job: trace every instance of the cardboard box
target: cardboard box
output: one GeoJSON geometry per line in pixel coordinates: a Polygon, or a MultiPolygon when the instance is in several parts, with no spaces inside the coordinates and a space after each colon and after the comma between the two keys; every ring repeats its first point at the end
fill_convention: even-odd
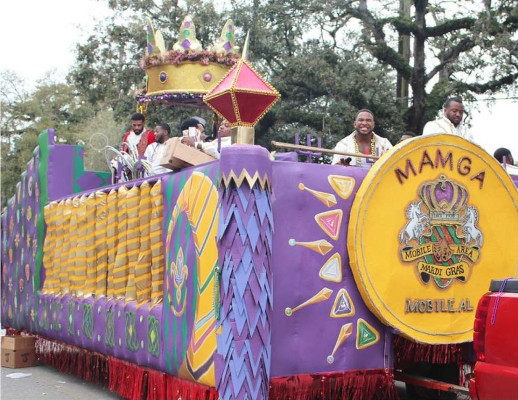
{"type": "Polygon", "coordinates": [[[2,358],[1,363],[1,367],[14,368],[21,368],[34,366],[36,362],[35,353],[35,336],[26,336],[18,335],[16,336],[2,336],[1,345],[2,358]]]}
{"type": "Polygon", "coordinates": [[[165,145],[163,156],[160,163],[161,166],[171,169],[179,169],[202,164],[216,160],[213,157],[199,150],[181,143],[178,137],[168,139],[164,144],[165,145]]]}

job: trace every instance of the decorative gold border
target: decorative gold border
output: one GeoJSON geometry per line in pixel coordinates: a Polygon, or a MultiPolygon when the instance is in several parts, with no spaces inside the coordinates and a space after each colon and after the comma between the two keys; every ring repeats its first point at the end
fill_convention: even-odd
{"type": "Polygon", "coordinates": [[[229,174],[222,173],[220,180],[227,188],[233,180],[238,188],[244,183],[242,182],[246,180],[249,186],[252,187],[258,182],[262,190],[266,190],[271,191],[271,184],[268,176],[265,172],[262,179],[260,176],[258,171],[255,171],[255,173],[252,177],[244,167],[238,175],[232,169],[229,174]]]}

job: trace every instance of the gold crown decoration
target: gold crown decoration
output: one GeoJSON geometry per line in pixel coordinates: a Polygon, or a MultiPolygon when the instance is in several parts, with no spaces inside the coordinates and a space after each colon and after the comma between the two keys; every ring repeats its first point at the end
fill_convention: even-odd
{"type": "Polygon", "coordinates": [[[208,50],[204,50],[196,37],[196,27],[191,16],[187,15],[183,20],[178,33],[178,37],[171,50],[167,50],[160,30],[155,30],[150,19],[146,20],[147,40],[147,45],[144,56],[140,65],[146,72],[146,88],[137,94],[137,101],[141,106],[150,102],[161,104],[167,104],[205,108],[202,98],[217,83],[221,80],[230,69],[240,58],[239,49],[235,44],[235,27],[233,22],[230,18],[225,22],[218,42],[208,50]]]}
{"type": "Polygon", "coordinates": [[[429,210],[430,225],[446,224],[447,225],[457,225],[462,224],[461,217],[461,212],[465,209],[468,196],[468,192],[466,188],[460,184],[441,175],[436,181],[429,181],[422,184],[419,189],[419,195],[423,202],[429,210]]]}

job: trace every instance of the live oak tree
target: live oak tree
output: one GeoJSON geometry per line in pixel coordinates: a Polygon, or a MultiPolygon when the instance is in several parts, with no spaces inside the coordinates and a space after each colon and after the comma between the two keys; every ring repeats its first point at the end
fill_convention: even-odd
{"type": "MultiPolygon", "coordinates": [[[[107,140],[116,146],[117,134],[122,135],[136,106],[134,94],[143,85],[144,71],[138,67],[146,44],[145,17],[149,17],[157,29],[162,30],[168,47],[176,40],[180,24],[185,14],[192,14],[197,25],[197,37],[207,49],[216,39],[226,18],[232,17],[237,28],[237,44],[242,47],[246,33],[250,32],[250,60],[256,69],[282,93],[281,101],[256,126],[256,143],[269,146],[271,139],[292,142],[294,133],[322,135],[323,146],[328,148],[351,131],[355,111],[361,108],[371,108],[376,116],[376,131],[394,142],[405,129],[420,133],[425,122],[433,118],[447,96],[460,95],[468,99],[477,94],[514,93],[518,75],[517,43],[518,5],[515,0],[454,1],[436,0],[244,0],[226,1],[227,8],[220,8],[221,2],[201,0],[161,0],[107,0],[115,13],[97,27],[86,40],[77,44],[75,65],[69,73],[67,83],[58,85],[47,79],[34,93],[15,93],[8,103],[2,89],[2,195],[8,195],[10,178],[15,183],[30,156],[38,133],[43,129],[54,127],[62,138],[71,144],[88,143],[89,134],[103,124],[116,132],[107,140]],[[409,98],[397,98],[399,82],[409,82],[409,98]]],[[[210,120],[211,112],[174,109],[162,106],[151,106],[149,112],[148,127],[160,122],[169,122],[176,133],[180,120],[195,113],[210,120]]],[[[96,160],[86,160],[91,167],[103,164],[100,151],[96,150],[96,160]]]]}
{"type": "MultiPolygon", "coordinates": [[[[324,147],[332,147],[336,141],[351,131],[355,111],[360,108],[371,108],[377,113],[378,131],[383,135],[395,138],[402,128],[392,93],[392,78],[387,79],[386,70],[372,63],[364,63],[354,51],[336,49],[318,38],[306,36],[315,26],[307,24],[313,20],[307,9],[297,4],[305,2],[255,1],[233,2],[230,9],[215,8],[217,3],[199,0],[187,1],[183,7],[176,1],[163,1],[159,3],[151,1],[113,0],[108,3],[118,14],[92,34],[86,42],[78,46],[78,62],[71,75],[72,79],[93,104],[100,100],[112,106],[118,121],[125,121],[135,109],[133,94],[141,84],[145,72],[138,67],[145,46],[144,17],[150,17],[156,29],[163,31],[166,47],[170,48],[176,39],[181,21],[186,14],[192,15],[196,24],[197,37],[206,49],[216,41],[226,18],[232,17],[237,28],[237,45],[243,46],[246,33],[250,32],[250,60],[256,69],[282,93],[282,99],[274,109],[263,118],[256,128],[256,143],[268,146],[272,138],[292,142],[294,132],[302,129],[323,135],[324,147]]],[[[175,128],[181,119],[194,112],[154,106],[148,111],[150,127],[159,122],[169,122],[175,128]]],[[[210,119],[211,113],[202,111],[203,118],[210,119]]]]}
{"type": "Polygon", "coordinates": [[[518,76],[518,44],[517,40],[518,14],[518,3],[513,0],[487,0],[478,2],[458,0],[454,2],[446,1],[410,0],[388,1],[351,0],[347,1],[308,2],[307,9],[314,13],[326,15],[326,29],[334,39],[349,28],[345,24],[359,24],[358,37],[355,45],[360,46],[381,64],[390,68],[409,83],[411,90],[411,104],[408,110],[402,110],[406,118],[407,129],[420,133],[424,124],[441,106],[446,97],[453,95],[472,96],[476,94],[492,94],[499,91],[516,89],[516,80],[518,76]],[[409,57],[399,51],[397,39],[404,36],[411,37],[411,52],[409,57]]]}

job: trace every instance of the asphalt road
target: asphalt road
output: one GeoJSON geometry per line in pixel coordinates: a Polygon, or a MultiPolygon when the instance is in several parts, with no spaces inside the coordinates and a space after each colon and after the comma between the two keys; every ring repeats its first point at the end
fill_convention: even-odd
{"type": "Polygon", "coordinates": [[[40,365],[33,367],[13,369],[1,367],[0,394],[1,400],[39,400],[43,399],[48,400],[110,400],[121,399],[118,395],[109,391],[109,389],[85,382],[75,376],[64,374],[51,367],[44,365],[40,365]],[[16,378],[12,376],[26,374],[27,376],[16,378]]]}

